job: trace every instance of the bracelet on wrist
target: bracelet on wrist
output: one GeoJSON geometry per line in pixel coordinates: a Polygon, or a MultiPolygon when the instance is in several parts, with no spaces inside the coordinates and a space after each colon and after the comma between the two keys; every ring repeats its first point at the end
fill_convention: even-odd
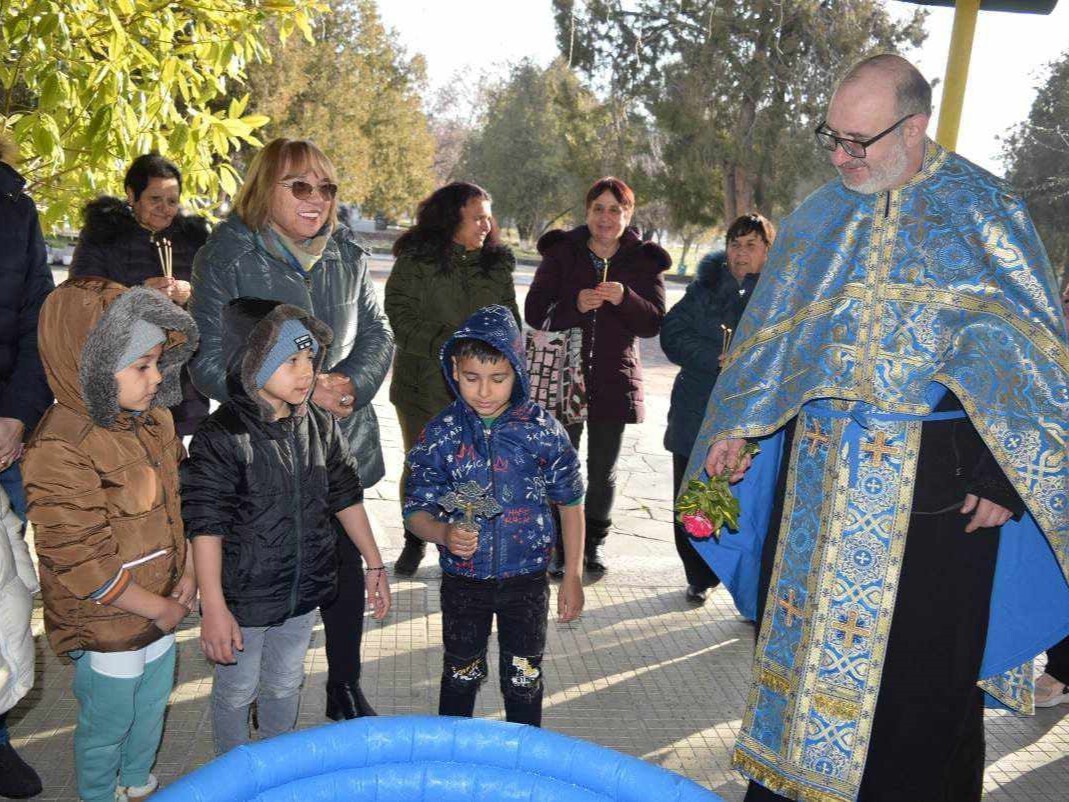
{"type": "Polygon", "coordinates": [[[384,564],[376,567],[369,567],[365,569],[365,572],[380,571],[386,571],[384,564]]]}

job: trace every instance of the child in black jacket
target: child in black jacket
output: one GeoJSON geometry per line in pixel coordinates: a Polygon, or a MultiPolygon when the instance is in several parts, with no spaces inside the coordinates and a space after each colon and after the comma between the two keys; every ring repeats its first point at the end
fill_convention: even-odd
{"type": "Polygon", "coordinates": [[[238,298],[224,308],[224,352],[228,354],[228,399],[197,431],[182,470],[183,516],[198,572],[202,611],[201,644],[206,656],[216,664],[212,695],[213,734],[218,755],[249,740],[248,707],[257,698],[260,737],[267,738],[291,730],[296,723],[304,660],[312,630],[315,609],[337,593],[336,525],[342,526],[368,564],[367,594],[376,619],[384,618],[390,606],[390,593],[382,561],[362,503],[363,493],[356,466],[336,421],[309,401],[321,358],[333,335],[327,326],[294,306],[258,299],[238,298]]]}

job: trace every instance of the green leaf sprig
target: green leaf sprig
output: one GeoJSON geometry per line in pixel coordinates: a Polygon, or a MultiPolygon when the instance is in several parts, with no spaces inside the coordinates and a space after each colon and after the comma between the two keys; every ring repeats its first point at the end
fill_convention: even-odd
{"type": "Polygon", "coordinates": [[[759,446],[748,442],[741,451],[734,465],[704,482],[697,479],[690,480],[685,491],[680,497],[676,505],[677,518],[691,537],[698,539],[712,538],[719,539],[719,533],[725,524],[731,531],[737,531],[741,509],[738,501],[729,489],[730,478],[744,459],[759,453],[759,446]]]}

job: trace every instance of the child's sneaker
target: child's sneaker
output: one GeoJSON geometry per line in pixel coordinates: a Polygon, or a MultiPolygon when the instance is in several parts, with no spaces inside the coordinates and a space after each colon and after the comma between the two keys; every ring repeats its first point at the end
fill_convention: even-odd
{"type": "Polygon", "coordinates": [[[1034,702],[1036,707],[1043,708],[1053,707],[1062,704],[1069,703],[1069,687],[1049,674],[1045,673],[1036,680],[1034,692],[1034,702]]]}
{"type": "Polygon", "coordinates": [[[150,774],[147,783],[142,786],[120,786],[116,789],[115,802],[139,802],[151,796],[159,787],[158,779],[152,774],[150,774]]]}

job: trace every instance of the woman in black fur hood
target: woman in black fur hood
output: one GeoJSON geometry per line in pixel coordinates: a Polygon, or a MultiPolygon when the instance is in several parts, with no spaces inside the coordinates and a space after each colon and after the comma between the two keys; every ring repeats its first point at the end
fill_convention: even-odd
{"type": "MultiPolygon", "coordinates": [[[[176,165],[157,154],[145,154],[132,161],[124,180],[126,199],[104,195],[88,203],[83,212],[84,224],[74,254],[69,275],[103,277],[130,286],[144,285],[160,291],[184,309],[190,296],[190,280],[194,255],[207,239],[209,228],[204,218],[180,213],[182,177],[176,165]],[[171,275],[165,275],[165,262],[171,275]]],[[[180,436],[192,435],[200,421],[208,415],[208,400],[193,387],[187,371],[182,369],[183,402],[172,408],[176,429],[180,436]]]]}

